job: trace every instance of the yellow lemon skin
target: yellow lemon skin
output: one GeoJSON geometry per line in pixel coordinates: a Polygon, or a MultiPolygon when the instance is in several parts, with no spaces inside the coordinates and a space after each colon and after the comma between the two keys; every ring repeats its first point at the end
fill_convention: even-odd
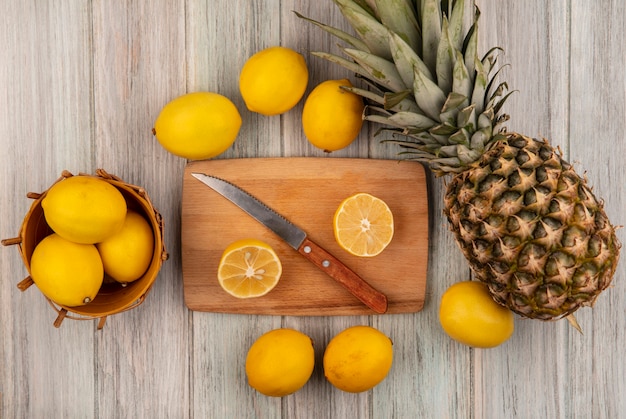
{"type": "Polygon", "coordinates": [[[72,176],[54,184],[47,192],[41,203],[43,209],[45,220],[53,231],[63,238],[77,243],[92,244],[102,241],[120,230],[124,222],[127,210],[126,202],[121,192],[111,184],[99,178],[90,176],[72,176]]]}
{"type": "Polygon", "coordinates": [[[514,316],[510,310],[496,303],[490,295],[486,285],[478,281],[463,281],[450,286],[443,295],[440,302],[439,317],[442,328],[452,339],[469,346],[479,348],[490,348],[498,346],[508,340],[514,331],[514,316]]]}
{"type": "Polygon", "coordinates": [[[321,83],[312,90],[305,102],[302,115],[303,130],[308,141],[316,147],[327,152],[335,151],[347,147],[356,139],[363,125],[363,117],[364,103],[361,97],[351,92],[344,90],[341,86],[352,87],[350,81],[346,79],[339,80],[328,80],[321,83]]]}
{"type": "Polygon", "coordinates": [[[260,336],[252,345],[247,354],[245,367],[249,385],[266,396],[281,397],[294,393],[303,387],[309,379],[313,371],[314,365],[314,351],[313,342],[309,336],[293,329],[282,328],[270,331],[260,336]]]}
{"type": "Polygon", "coordinates": [[[304,57],[290,48],[275,46],[260,51],[250,57],[245,63],[240,73],[239,84],[240,92],[247,107],[250,111],[269,116],[285,113],[296,105],[304,95],[308,82],[308,69],[304,57]]]}
{"type": "Polygon", "coordinates": [[[55,303],[70,307],[86,305],[95,298],[102,284],[104,276],[103,264],[95,246],[91,244],[82,244],[69,241],[56,234],[51,234],[38,243],[33,252],[30,263],[31,277],[42,293],[55,303]]]}
{"type": "Polygon", "coordinates": [[[355,326],[346,329],[335,336],[326,347],[323,358],[324,373],[328,381],[334,386],[346,392],[355,393],[366,391],[374,387],[385,379],[392,365],[393,359],[393,347],[391,339],[377,329],[367,326],[355,326]]]}
{"type": "Polygon", "coordinates": [[[140,278],[146,271],[151,263],[154,247],[154,238],[152,230],[149,223],[137,212],[129,210],[122,228],[118,233],[101,242],[96,245],[102,259],[105,273],[120,283],[125,283],[132,282],[140,278]]]}
{"type": "Polygon", "coordinates": [[[226,151],[235,141],[240,129],[242,121],[239,111],[231,100],[224,96],[213,92],[194,92],[175,98],[163,107],[155,122],[153,132],[160,144],[169,152],[180,157],[192,160],[199,160],[212,158],[226,151]]]}

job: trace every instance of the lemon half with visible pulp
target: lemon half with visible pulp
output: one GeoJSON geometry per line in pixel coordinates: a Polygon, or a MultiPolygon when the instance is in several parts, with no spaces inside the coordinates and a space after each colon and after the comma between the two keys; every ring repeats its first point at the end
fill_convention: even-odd
{"type": "Polygon", "coordinates": [[[282,273],[282,266],[278,256],[269,244],[257,239],[248,238],[235,241],[225,249],[219,263],[217,276],[221,287],[232,296],[239,298],[250,298],[263,296],[272,290],[278,283],[282,273]]]}
{"type": "Polygon", "coordinates": [[[342,201],[336,211],[333,220],[334,233],[337,242],[343,249],[356,256],[365,257],[372,257],[381,253],[390,243],[394,234],[394,224],[393,215],[387,204],[381,199],[367,193],[357,193],[342,201]]]}

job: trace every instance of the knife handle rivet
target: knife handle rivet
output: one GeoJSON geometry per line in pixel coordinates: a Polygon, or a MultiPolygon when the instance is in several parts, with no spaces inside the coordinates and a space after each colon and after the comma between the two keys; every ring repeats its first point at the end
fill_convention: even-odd
{"type": "Polygon", "coordinates": [[[312,250],[310,246],[305,246],[303,249],[304,252],[308,254],[309,252],[310,254],[312,250]]]}
{"type": "Polygon", "coordinates": [[[326,268],[328,268],[330,265],[330,261],[326,260],[325,259],[322,263],[322,266],[326,268]]]}

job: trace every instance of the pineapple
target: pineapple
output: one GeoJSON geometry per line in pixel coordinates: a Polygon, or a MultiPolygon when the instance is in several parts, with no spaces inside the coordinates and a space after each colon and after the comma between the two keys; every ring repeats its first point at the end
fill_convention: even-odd
{"type": "Polygon", "coordinates": [[[506,131],[504,124],[509,118],[501,109],[510,94],[506,83],[497,83],[499,48],[492,48],[480,59],[477,47],[479,11],[472,0],[334,0],[358,36],[355,36],[297,14],[345,42],[344,56],[323,52],[313,54],[340,65],[360,76],[370,87],[366,89],[355,87],[347,89],[364,97],[369,103],[363,119],[382,125],[394,134],[388,142],[400,145],[403,158],[424,162],[436,176],[448,175],[444,212],[458,244],[478,279],[486,283],[494,300],[524,317],[545,320],[568,318],[580,307],[592,305],[601,291],[609,286],[618,263],[620,244],[600,200],[596,199],[587,183],[549,142],[506,131]],[[472,25],[466,30],[464,24],[466,9],[474,12],[472,25]]]}

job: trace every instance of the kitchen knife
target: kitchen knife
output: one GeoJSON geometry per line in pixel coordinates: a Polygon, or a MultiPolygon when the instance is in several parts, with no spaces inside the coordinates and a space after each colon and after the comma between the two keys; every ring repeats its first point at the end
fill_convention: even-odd
{"type": "Polygon", "coordinates": [[[363,303],[377,313],[381,314],[387,312],[387,299],[385,295],[375,289],[331,254],[308,238],[306,232],[301,229],[248,193],[227,181],[219,178],[201,173],[192,173],[193,176],[232,202],[251,216],[271,230],[302,255],[327,274],[338,282],[363,303]]]}

